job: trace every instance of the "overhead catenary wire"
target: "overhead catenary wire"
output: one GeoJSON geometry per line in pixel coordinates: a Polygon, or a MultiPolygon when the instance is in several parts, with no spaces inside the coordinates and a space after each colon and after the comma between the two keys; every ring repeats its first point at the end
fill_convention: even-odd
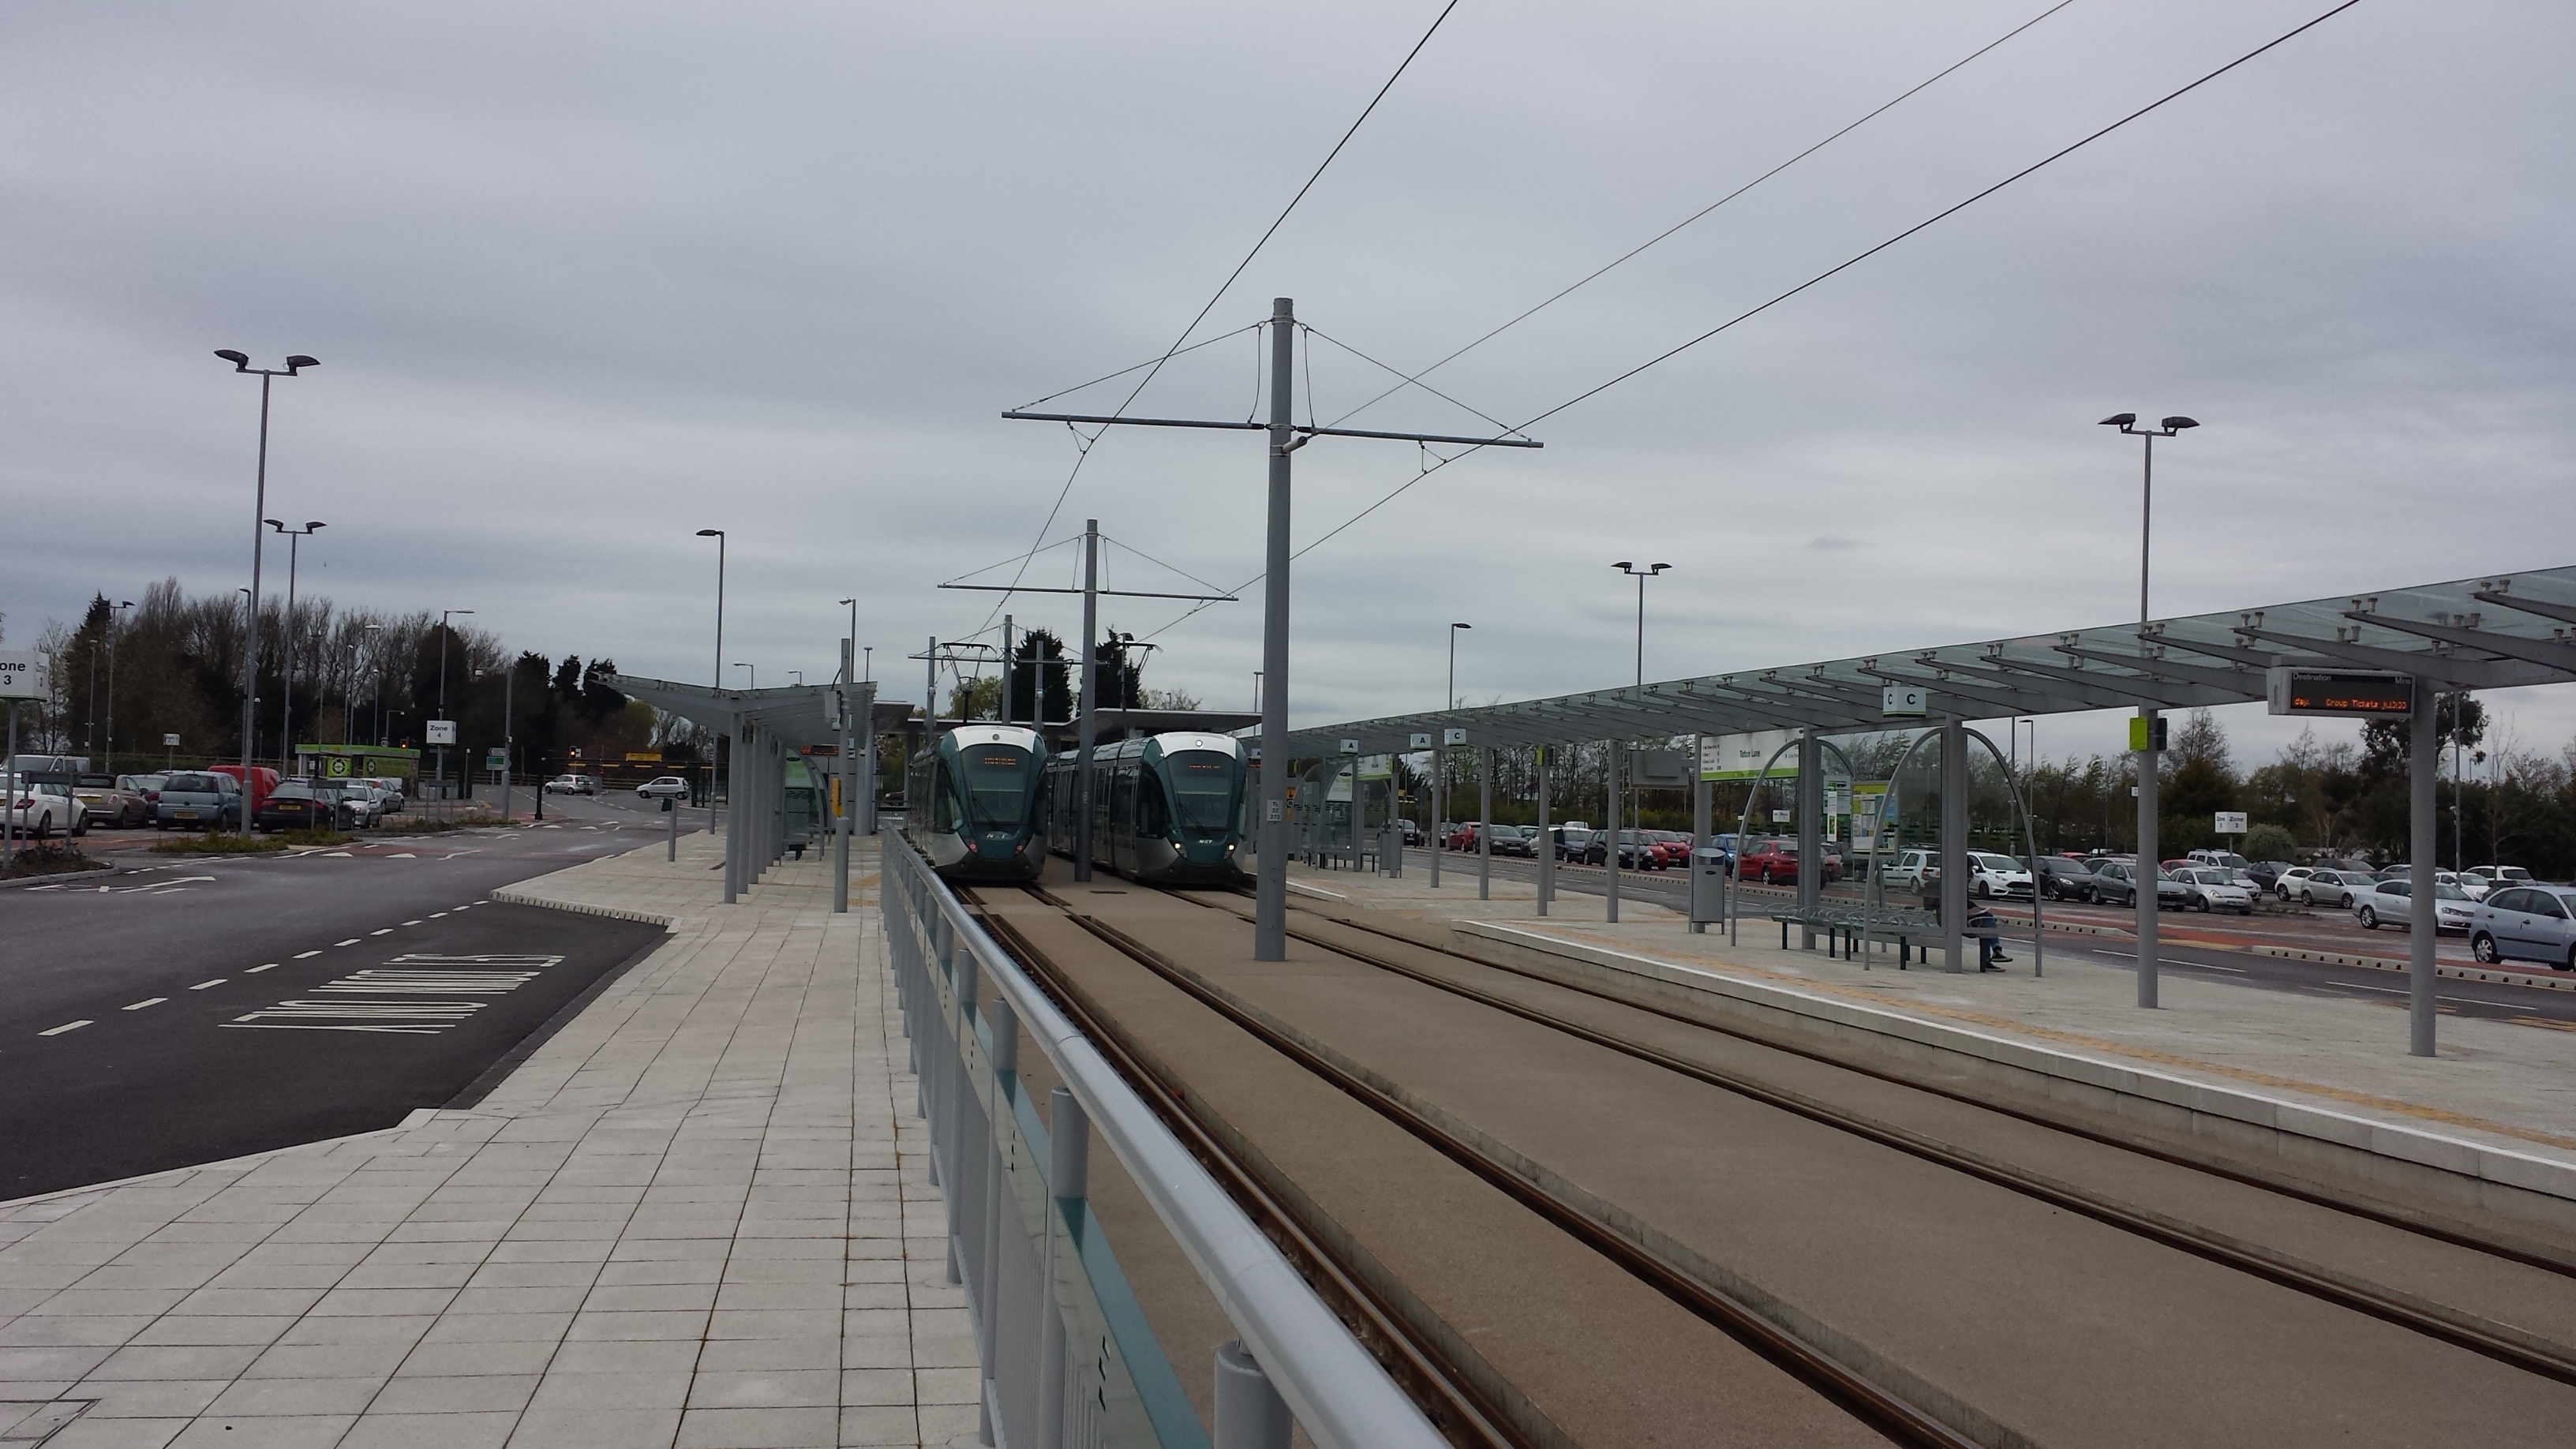
{"type": "MultiPolygon", "coordinates": [[[[1434,472],[1601,394],[1750,320],[1918,234],[2271,51],[2362,2],[2343,0],[2331,8],[1992,184],[1746,310],[1499,433],[1495,439],[1471,445],[1420,468],[1417,474],[1291,554],[1299,559],[1387,505],[1434,472]]],[[[1202,605],[1181,614],[1145,637],[1151,639],[1182,623],[1206,606],[1202,605]]],[[[1228,592],[1239,593],[1261,580],[1265,573],[1258,573],[1228,592]]]]}
{"type": "MultiPolygon", "coordinates": [[[[1111,416],[1123,415],[1213,310],[1360,129],[1459,4],[1459,0],[1448,0],[1434,20],[1319,164],[1180,333],[1163,356],[1155,361],[1111,416]]],[[[1100,434],[1078,444],[1077,457],[1036,536],[1041,542],[1052,527],[1100,434]]],[[[1010,593],[1002,593],[986,623],[1010,602],[1010,593]]]]}
{"type": "Polygon", "coordinates": [[[1421,379],[1454,361],[1691,226],[1774,177],[1800,163],[2073,4],[2075,0],[2057,0],[2054,4],[1856,119],[1746,181],[1675,224],[1411,375],[1381,362],[1377,364],[1403,380],[1337,417],[1332,425],[1337,426],[1409,386],[1421,386],[1421,379]]]}

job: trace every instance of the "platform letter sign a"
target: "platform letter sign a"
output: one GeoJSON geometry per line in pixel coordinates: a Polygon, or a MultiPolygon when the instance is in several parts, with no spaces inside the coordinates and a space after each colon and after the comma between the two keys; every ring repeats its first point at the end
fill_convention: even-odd
{"type": "Polygon", "coordinates": [[[1359,741],[1354,738],[1344,738],[1341,742],[1341,753],[1348,755],[1355,755],[1359,753],[1359,741]]]}
{"type": "Polygon", "coordinates": [[[33,651],[0,652],[0,699],[39,699],[44,697],[43,674],[39,654],[33,651]]]}
{"type": "Polygon", "coordinates": [[[1428,733],[1415,733],[1410,736],[1410,748],[1418,750],[1431,748],[1432,738],[1428,733]]]}
{"type": "Polygon", "coordinates": [[[1921,717],[1927,715],[1927,692],[1922,686],[1889,684],[1883,687],[1883,705],[1882,712],[1884,717],[1921,717]]]}

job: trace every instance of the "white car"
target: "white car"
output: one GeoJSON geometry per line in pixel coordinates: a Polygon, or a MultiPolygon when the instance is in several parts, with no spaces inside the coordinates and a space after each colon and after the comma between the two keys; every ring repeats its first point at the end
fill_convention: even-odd
{"type": "Polygon", "coordinates": [[[53,783],[35,782],[12,776],[0,783],[0,800],[5,800],[8,821],[21,836],[41,839],[58,832],[76,836],[87,834],[87,812],[68,786],[53,783]]]}
{"type": "Polygon", "coordinates": [[[2310,870],[2304,879],[2291,883],[2288,876],[2283,877],[2289,896],[2306,905],[2329,905],[2344,909],[2351,909],[2361,897],[2371,892],[2378,882],[2374,877],[2358,871],[2318,868],[2310,870]]]}
{"type": "Polygon", "coordinates": [[[547,781],[543,787],[546,793],[596,795],[598,787],[592,778],[580,775],[566,774],[547,781]]]}
{"type": "MultiPolygon", "coordinates": [[[[2411,880],[2394,879],[2378,881],[2373,889],[2359,897],[2354,907],[2356,917],[2363,928],[2377,930],[2382,923],[2411,930],[2411,880]]],[[[2436,931],[2468,932],[2475,914],[2475,902],[2459,887],[2444,883],[2436,884],[2436,931]]]]}
{"type": "Polygon", "coordinates": [[[2206,912],[2218,909],[2232,910],[2242,915],[2251,915],[2253,911],[2253,895],[2250,888],[2234,879],[2239,873],[2219,866],[2194,866],[2172,872],[2189,889],[2188,902],[2191,908],[2206,912]]]}
{"type": "Polygon", "coordinates": [[[635,787],[635,793],[643,799],[686,799],[691,792],[687,780],[677,776],[661,776],[635,787]]]}
{"type": "Polygon", "coordinates": [[[1970,850],[1966,855],[1969,896],[1980,899],[1995,897],[2028,898],[2033,894],[2033,881],[2029,870],[2013,857],[1970,850]]]}

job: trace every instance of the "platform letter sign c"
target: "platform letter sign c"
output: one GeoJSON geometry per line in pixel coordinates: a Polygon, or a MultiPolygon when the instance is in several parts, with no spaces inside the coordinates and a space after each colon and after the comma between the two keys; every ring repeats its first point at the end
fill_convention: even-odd
{"type": "Polygon", "coordinates": [[[1920,686],[1891,684],[1883,687],[1883,717],[1921,717],[1927,714],[1927,690],[1920,686]]]}

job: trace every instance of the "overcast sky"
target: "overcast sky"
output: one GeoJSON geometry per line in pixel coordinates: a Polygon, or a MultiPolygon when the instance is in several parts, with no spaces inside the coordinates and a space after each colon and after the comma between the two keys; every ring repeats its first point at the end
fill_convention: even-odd
{"type": "MultiPolygon", "coordinates": [[[[172,574],[196,592],[247,583],[256,389],[209,352],[312,353],[325,365],[277,388],[269,511],[331,525],[304,555],[303,587],[381,609],[468,607],[510,644],[687,680],[712,672],[713,526],[731,533],[725,652],[771,682],[829,677],[851,592],[890,696],[919,697],[919,645],[983,628],[995,597],[934,587],[1031,547],[1075,460],[1067,431],[996,415],[1166,348],[1437,13],[1436,2],[1357,5],[133,5],[94,0],[0,15],[0,321],[7,640],[172,574]]],[[[1625,682],[1635,597],[1612,560],[1671,561],[1649,596],[1645,669],[1659,679],[2107,623],[2135,610],[2138,446],[2093,425],[2106,412],[2191,413],[2206,426],[2160,452],[2156,613],[2206,611],[2571,562],[2571,356],[2569,7],[2365,2],[2311,33],[1750,323],[1536,427],[1544,452],[1488,452],[1438,472],[1298,565],[1293,712],[1300,725],[1437,705],[1447,622],[1465,620],[1458,690],[1480,703],[1625,682]]],[[[1466,0],[1200,331],[1254,323],[1278,294],[1340,343],[1405,368],[1436,359],[2046,8],[2048,2],[1567,5],[1466,0]]],[[[2021,36],[1430,379],[1483,414],[1524,420],[1898,231],[2322,10],[2330,0],[2077,0],[2021,36]]],[[[1260,570],[1264,461],[1259,435],[1124,429],[1097,444],[1047,538],[1100,518],[1122,588],[1236,586],[1260,570]]],[[[1245,706],[1260,648],[1258,591],[1158,634],[1146,681],[1245,706]]],[[[1415,474],[1409,444],[1328,439],[1296,455],[1301,546],[1415,474]]],[[[1256,397],[1248,334],[1176,360],[1133,411],[1241,418],[1256,397]]],[[[1357,406],[1390,378],[1322,342],[1307,361],[1319,418],[1357,406]]],[[[2576,730],[2576,697],[2551,689],[2496,699],[2526,743],[2553,750],[2576,730]]],[[[1415,392],[1378,404],[1352,426],[1472,432],[1476,416],[1415,392]]],[[[2074,716],[2042,726],[2048,753],[2117,746],[2115,720],[2074,716]]],[[[2256,710],[2228,712],[2242,752],[2264,755],[2289,733],[2256,710]]],[[[1103,622],[1144,636],[1181,607],[1115,600],[1103,622]]],[[[1075,600],[1019,597],[1019,621],[1078,628],[1075,600]]],[[[1030,581],[1071,583],[1072,549],[1056,549],[1030,581]]],[[[1062,404],[1105,412],[1125,391],[1102,386],[1062,404]]]]}

